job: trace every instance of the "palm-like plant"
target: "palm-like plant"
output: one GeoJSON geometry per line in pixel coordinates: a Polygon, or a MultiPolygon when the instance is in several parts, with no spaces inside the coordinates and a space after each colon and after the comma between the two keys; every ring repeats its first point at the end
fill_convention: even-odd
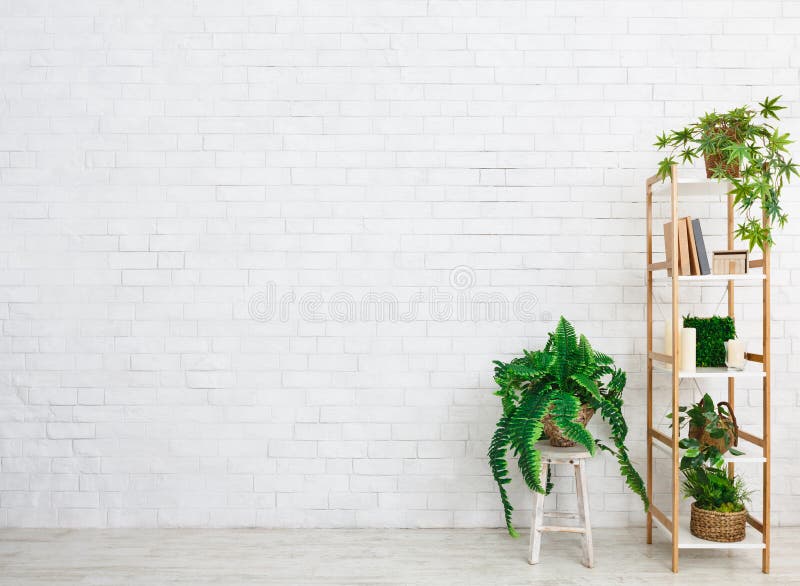
{"type": "Polygon", "coordinates": [[[631,463],[625,443],[628,427],[621,410],[623,403],[621,396],[626,380],[625,372],[615,367],[612,358],[593,349],[584,335],[578,338],[572,325],[562,316],[542,351],[525,351],[523,356],[506,363],[495,361],[495,380],[500,388],[494,393],[501,398],[503,412],[497,425],[488,453],[491,470],[499,490],[509,534],[518,536],[512,524],[512,507],[505,487],[511,480],[508,473],[507,454],[510,449],[516,456],[523,480],[530,489],[542,493],[549,492],[550,485],[543,486],[540,479],[541,457],[535,445],[543,433],[543,418],[549,413],[567,438],[582,445],[594,455],[597,447],[615,454],[622,474],[630,488],[641,497],[646,509],[649,505],[643,481],[631,463]],[[583,403],[598,411],[610,425],[613,448],[593,438],[586,428],[575,421],[583,403]]]}

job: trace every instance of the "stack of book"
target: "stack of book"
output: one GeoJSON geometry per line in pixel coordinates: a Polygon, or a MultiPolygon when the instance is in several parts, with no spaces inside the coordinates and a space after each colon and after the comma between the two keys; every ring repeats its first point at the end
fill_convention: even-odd
{"type": "Polygon", "coordinates": [[[673,233],[672,222],[668,222],[664,226],[665,247],[668,270],[668,275],[671,276],[673,268],[677,268],[679,275],[706,275],[712,273],[699,220],[688,217],[679,218],[677,227],[678,239],[678,258],[676,263],[672,258],[672,239],[673,233]]]}

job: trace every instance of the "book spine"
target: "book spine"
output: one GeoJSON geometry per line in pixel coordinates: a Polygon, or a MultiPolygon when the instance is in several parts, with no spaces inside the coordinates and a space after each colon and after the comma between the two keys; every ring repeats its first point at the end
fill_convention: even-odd
{"type": "Polygon", "coordinates": [[[700,274],[703,275],[707,275],[711,273],[711,269],[699,219],[692,219],[692,227],[699,264],[700,274]]]}
{"type": "Polygon", "coordinates": [[[678,220],[679,250],[679,255],[678,264],[680,268],[679,275],[692,275],[689,247],[688,232],[687,224],[684,218],[683,219],[678,220]]]}

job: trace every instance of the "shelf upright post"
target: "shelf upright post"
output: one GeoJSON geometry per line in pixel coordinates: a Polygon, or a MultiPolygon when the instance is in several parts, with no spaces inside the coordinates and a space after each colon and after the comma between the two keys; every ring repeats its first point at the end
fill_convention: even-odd
{"type": "MultiPolygon", "coordinates": [[[[734,250],[734,196],[730,189],[727,195],[727,246],[728,250],[734,250]]],[[[727,287],[728,316],[734,318],[735,311],[734,307],[735,297],[735,284],[734,280],[729,280],[727,287]]],[[[730,406],[731,410],[735,410],[735,380],[732,376],[727,383],[728,388],[727,399],[730,406]]],[[[734,462],[728,462],[728,475],[732,478],[735,473],[734,462]]]]}
{"type": "MultiPolygon", "coordinates": [[[[652,204],[653,196],[652,183],[650,179],[646,183],[646,260],[648,268],[646,277],[647,281],[647,401],[646,445],[647,457],[647,476],[646,483],[648,502],[652,503],[653,499],[653,439],[651,431],[653,427],[653,361],[652,357],[653,347],[653,272],[650,267],[653,262],[653,232],[652,228],[653,216],[652,204]]],[[[646,517],[646,542],[652,545],[653,519],[652,511],[648,510],[646,517]]]]}
{"type": "MultiPolygon", "coordinates": [[[[672,165],[670,173],[671,185],[672,272],[671,308],[672,314],[672,412],[676,418],[679,411],[679,382],[680,367],[679,344],[680,330],[678,326],[679,312],[678,212],[678,186],[677,165],[672,165]]],[[[672,429],[672,507],[671,528],[672,546],[672,571],[678,573],[679,557],[679,438],[680,429],[674,419],[672,429]]]]}
{"type": "MultiPolygon", "coordinates": [[[[771,481],[770,477],[771,455],[771,432],[770,428],[771,410],[770,390],[771,382],[771,304],[770,293],[771,263],[771,247],[769,243],[764,243],[763,250],[763,267],[764,279],[762,285],[763,306],[762,327],[762,349],[764,376],[762,385],[763,397],[762,415],[763,419],[763,454],[764,458],[762,484],[763,507],[762,536],[764,547],[762,551],[762,573],[769,573],[770,565],[770,504],[771,481]]],[[[762,223],[765,228],[770,226],[770,221],[765,209],[762,214],[762,223]]]]}

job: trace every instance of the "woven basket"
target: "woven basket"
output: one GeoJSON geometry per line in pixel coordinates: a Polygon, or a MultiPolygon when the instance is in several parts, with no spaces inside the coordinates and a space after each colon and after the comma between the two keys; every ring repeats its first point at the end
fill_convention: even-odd
{"type": "Polygon", "coordinates": [[[714,171],[717,167],[722,167],[731,177],[740,177],[740,170],[738,160],[726,165],[724,155],[721,153],[713,153],[711,154],[705,154],[704,156],[707,178],[712,178],[714,171]]]}
{"type": "Polygon", "coordinates": [[[696,506],[696,502],[691,504],[691,517],[690,526],[691,534],[705,540],[730,543],[742,541],[745,537],[747,510],[728,513],[704,510],[696,506]]]}
{"type": "MultiPolygon", "coordinates": [[[[740,177],[740,170],[738,161],[728,164],[726,163],[724,154],[720,152],[714,152],[710,153],[704,153],[704,158],[706,170],[707,178],[712,178],[715,167],[722,167],[731,177],[740,177]]],[[[737,140],[737,134],[736,130],[726,125],[720,125],[713,129],[712,134],[724,134],[733,140],[737,140]]]]}
{"type": "Polygon", "coordinates": [[[704,426],[699,427],[695,426],[690,423],[688,436],[695,439],[702,445],[706,445],[716,447],[721,454],[727,452],[730,446],[738,446],[738,426],[734,412],[729,403],[724,401],[718,403],[717,408],[720,421],[720,426],[725,428],[725,436],[718,438],[712,438],[706,430],[704,426]],[[723,406],[727,407],[727,411],[728,415],[722,410],[723,406]],[[726,436],[728,437],[727,445],[726,447],[726,436]]]}
{"type": "MultiPolygon", "coordinates": [[[[554,422],[551,415],[549,413],[542,419],[544,432],[549,439],[550,445],[556,447],[573,447],[577,443],[564,436],[560,428],[554,422]]],[[[575,420],[585,427],[594,414],[594,410],[587,404],[583,404],[575,420]]]]}

